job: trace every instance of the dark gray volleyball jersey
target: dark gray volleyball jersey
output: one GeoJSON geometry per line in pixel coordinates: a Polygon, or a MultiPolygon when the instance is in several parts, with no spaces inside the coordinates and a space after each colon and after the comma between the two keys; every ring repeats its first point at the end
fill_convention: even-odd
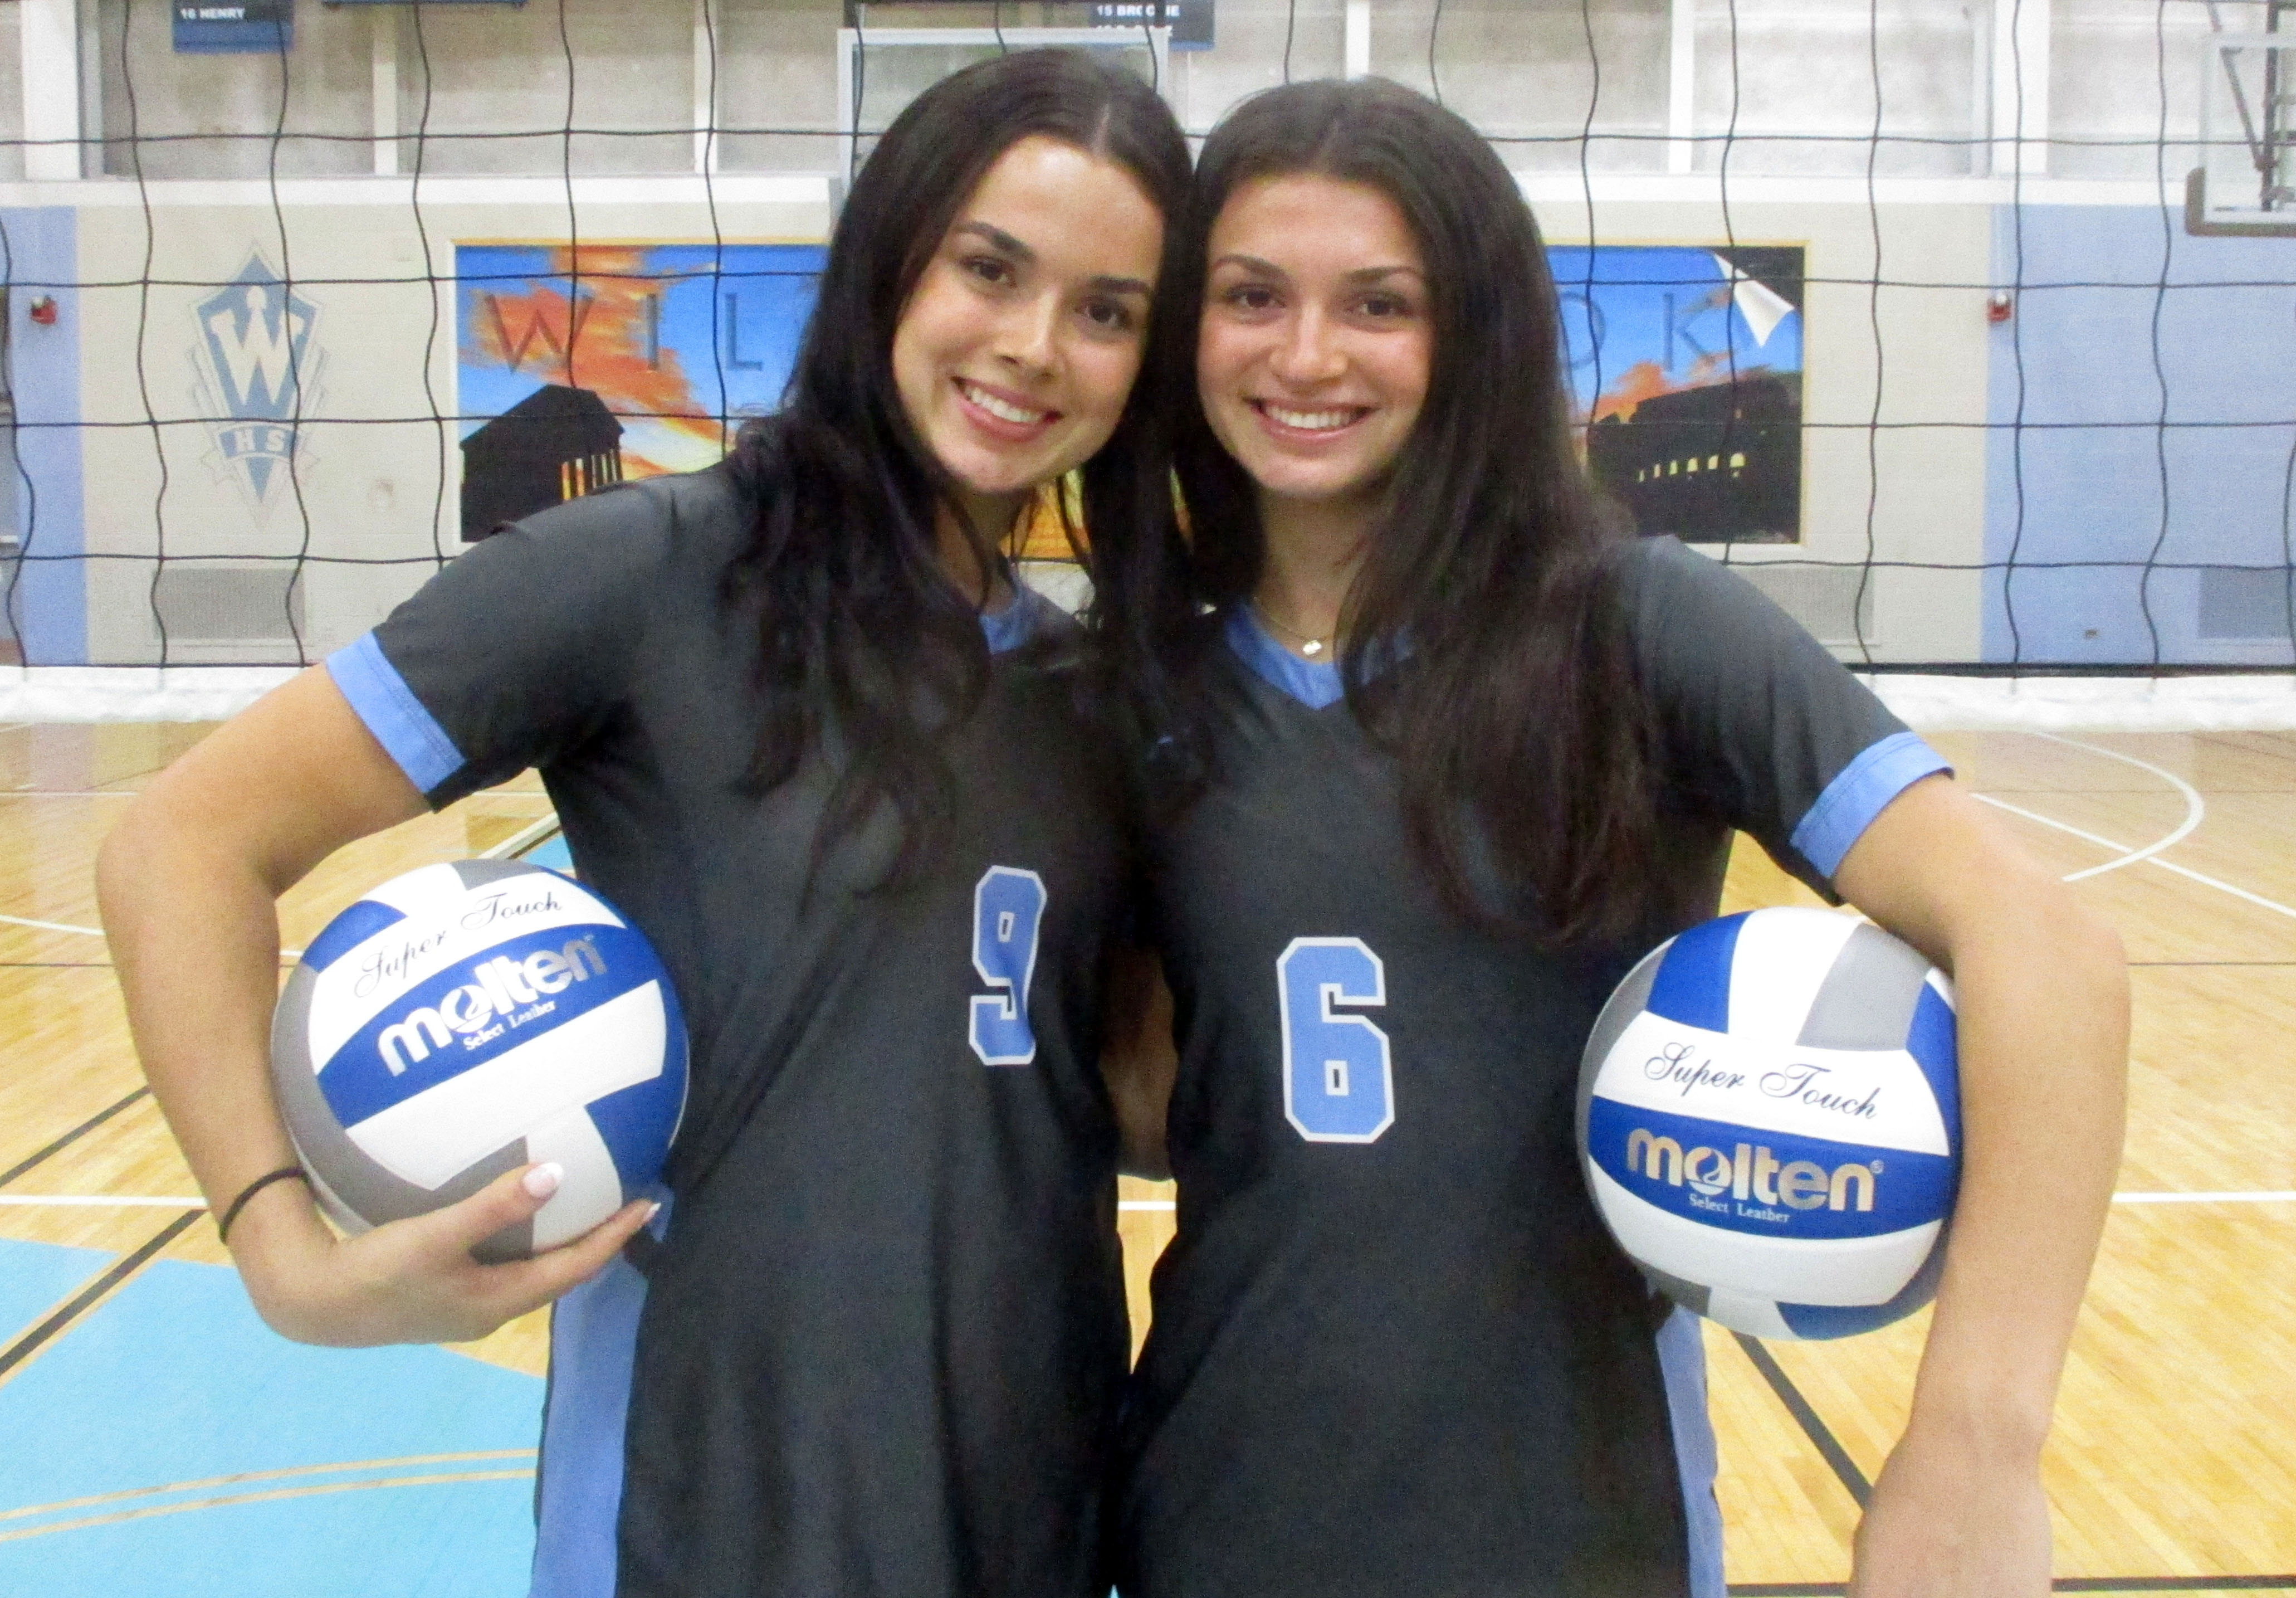
{"type": "Polygon", "coordinates": [[[1752,833],[1794,874],[1819,888],[1888,799],[1942,763],[1808,637],[1741,581],[1669,540],[1628,550],[1621,585],[1640,667],[1665,727],[1668,910],[1622,946],[1566,959],[1476,933],[1447,912],[1406,848],[1393,762],[1370,745],[1340,696],[1336,670],[1289,656],[1242,610],[1229,615],[1213,701],[1215,784],[1149,845],[1155,927],[1173,990],[1181,1058],[1168,1132],[1179,1193],[1177,1237],[1154,1272],[1154,1317],[1128,1421],[1118,1567],[1127,1598],[1665,1598],[1721,1592],[1717,1537],[1693,1560],[1675,1432],[1704,1436],[1693,1337],[1666,1339],[1691,1364],[1670,1416],[1652,1300],[1593,1211],[1571,1143],[1579,1052],[1609,987],[1650,944],[1715,911],[1733,827],[1752,833]]]}
{"type": "Polygon", "coordinates": [[[1070,624],[1035,596],[987,622],[993,654],[987,698],[945,746],[957,795],[954,835],[920,881],[904,892],[870,891],[890,857],[890,828],[874,824],[828,852],[808,886],[816,825],[832,778],[821,755],[762,800],[741,786],[760,718],[751,683],[757,623],[721,603],[721,578],[748,531],[748,507],[719,471],[648,482],[548,511],[474,548],[330,666],[355,707],[434,805],[538,765],[583,875],[652,939],[673,975],[692,1032],[692,1097],[673,1161],[668,1235],[642,1277],[623,1261],[561,1304],[543,1454],[536,1593],[546,1598],[748,1594],[932,1597],[1104,1594],[1099,1492],[1128,1347],[1113,1205],[1114,1124],[1096,1069],[1103,938],[1119,885],[1117,816],[1098,752],[1077,730],[1059,655],[1070,624]]]}

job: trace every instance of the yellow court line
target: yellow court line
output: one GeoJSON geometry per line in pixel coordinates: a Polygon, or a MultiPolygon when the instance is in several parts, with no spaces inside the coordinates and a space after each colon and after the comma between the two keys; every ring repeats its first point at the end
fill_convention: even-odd
{"type": "Polygon", "coordinates": [[[265,1502],[278,1501],[360,1490],[532,1479],[533,1470],[524,1470],[452,1473],[326,1484],[223,1496],[144,1508],[0,1532],[0,1544],[67,1531],[206,1509],[265,1502]]]}
{"type": "Polygon", "coordinates": [[[298,1477],[422,1465],[513,1459],[533,1460],[537,1451],[531,1448],[426,1454],[294,1467],[262,1471],[238,1473],[86,1496],[0,1512],[0,1520],[59,1512],[101,1503],[249,1482],[292,1479],[298,1477]]]}

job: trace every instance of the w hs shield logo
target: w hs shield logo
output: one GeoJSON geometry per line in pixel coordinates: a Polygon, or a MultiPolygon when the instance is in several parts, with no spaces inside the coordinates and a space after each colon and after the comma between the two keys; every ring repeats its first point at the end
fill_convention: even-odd
{"type": "Polygon", "coordinates": [[[299,439],[298,413],[307,416],[316,398],[316,370],[319,354],[309,344],[317,308],[291,292],[258,253],[251,255],[235,281],[194,308],[201,337],[193,356],[215,415],[226,419],[213,424],[219,454],[209,458],[219,471],[236,474],[259,507],[268,500],[275,481],[284,481],[286,465],[300,449],[308,459],[308,445],[299,439]]]}

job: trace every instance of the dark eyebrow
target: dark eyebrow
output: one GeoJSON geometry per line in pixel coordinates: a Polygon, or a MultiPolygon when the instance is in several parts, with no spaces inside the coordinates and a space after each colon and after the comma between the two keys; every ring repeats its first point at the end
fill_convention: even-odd
{"type": "MultiPolygon", "coordinates": [[[[1234,265],[1257,275],[1288,279],[1289,274],[1271,262],[1242,253],[1231,253],[1219,258],[1212,263],[1213,270],[1224,266],[1234,265]]],[[[1357,269],[1345,274],[1348,282],[1357,284],[1374,283],[1388,277],[1398,276],[1421,276],[1421,273],[1414,268],[1398,263],[1357,269]]]]}
{"type": "Polygon", "coordinates": [[[1256,257],[1233,252],[1218,258],[1212,264],[1212,269],[1229,265],[1238,266],[1250,272],[1263,276],[1287,279],[1289,275],[1275,264],[1256,257]]]}
{"type": "Polygon", "coordinates": [[[958,234],[968,234],[979,236],[1000,251],[1024,263],[1032,264],[1037,259],[1035,251],[1017,237],[987,222],[969,219],[957,225],[952,231],[958,234]]]}
{"type": "MultiPolygon", "coordinates": [[[[1037,262],[1037,251],[1020,239],[992,224],[979,220],[970,220],[957,224],[951,232],[977,236],[1023,265],[1032,265],[1037,262]]],[[[1097,292],[1136,295],[1145,299],[1152,296],[1152,284],[1136,278],[1101,275],[1090,280],[1089,288],[1097,292]]]]}

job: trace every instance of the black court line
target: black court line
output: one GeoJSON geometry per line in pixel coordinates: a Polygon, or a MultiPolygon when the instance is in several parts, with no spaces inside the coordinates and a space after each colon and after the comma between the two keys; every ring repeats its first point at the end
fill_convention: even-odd
{"type": "Polygon", "coordinates": [[[0,1380],[4,1380],[10,1371],[70,1325],[78,1316],[143,1265],[208,1212],[203,1208],[188,1209],[160,1232],[86,1284],[78,1293],[4,1351],[0,1351],[0,1380]]]}
{"type": "MultiPolygon", "coordinates": [[[[2052,1583],[2052,1591],[2062,1593],[2210,1593],[2240,1591],[2296,1591],[2296,1575],[2234,1575],[2209,1577],[2112,1577],[2058,1578],[2052,1583]]],[[[1732,1598],[1841,1598],[1848,1590],[1845,1583],[1776,1583],[1773,1584],[1733,1584],[1726,1589],[1732,1598]]]]}
{"type": "Polygon", "coordinates": [[[2296,760],[2296,756],[2282,750],[2258,747],[2252,745],[2235,742],[2220,735],[2193,734],[2196,741],[2240,753],[2259,754],[2269,759],[2296,760]]]}
{"type": "MultiPolygon", "coordinates": [[[[1742,1332],[1732,1336],[1800,1426],[1862,1511],[1868,1504],[1872,1487],[1814,1409],[1760,1341],[1742,1332]]],[[[2063,1577],[2052,1582],[2052,1591],[2062,1593],[2208,1593],[2238,1591],[2296,1591],[2296,1574],[2285,1575],[2251,1575],[2063,1577]]],[[[1849,1591],[1845,1583],[1777,1583],[1774,1584],[1733,1584],[1726,1589],[1732,1598],[1840,1598],[1849,1591]]]]}
{"type": "MultiPolygon", "coordinates": [[[[1733,1331],[1732,1336],[1800,1425],[1862,1512],[1871,1496],[1871,1484],[1814,1409],[1760,1341],[1745,1333],[1733,1331]]],[[[1836,1593],[1844,1590],[1839,1586],[1830,1586],[1768,1588],[1742,1590],[1785,1593],[1836,1593]]]]}
{"type": "Polygon", "coordinates": [[[112,1117],[150,1093],[149,1086],[139,1086],[122,1098],[37,1150],[0,1175],[0,1187],[4,1187],[99,1127],[112,1117]]]}

